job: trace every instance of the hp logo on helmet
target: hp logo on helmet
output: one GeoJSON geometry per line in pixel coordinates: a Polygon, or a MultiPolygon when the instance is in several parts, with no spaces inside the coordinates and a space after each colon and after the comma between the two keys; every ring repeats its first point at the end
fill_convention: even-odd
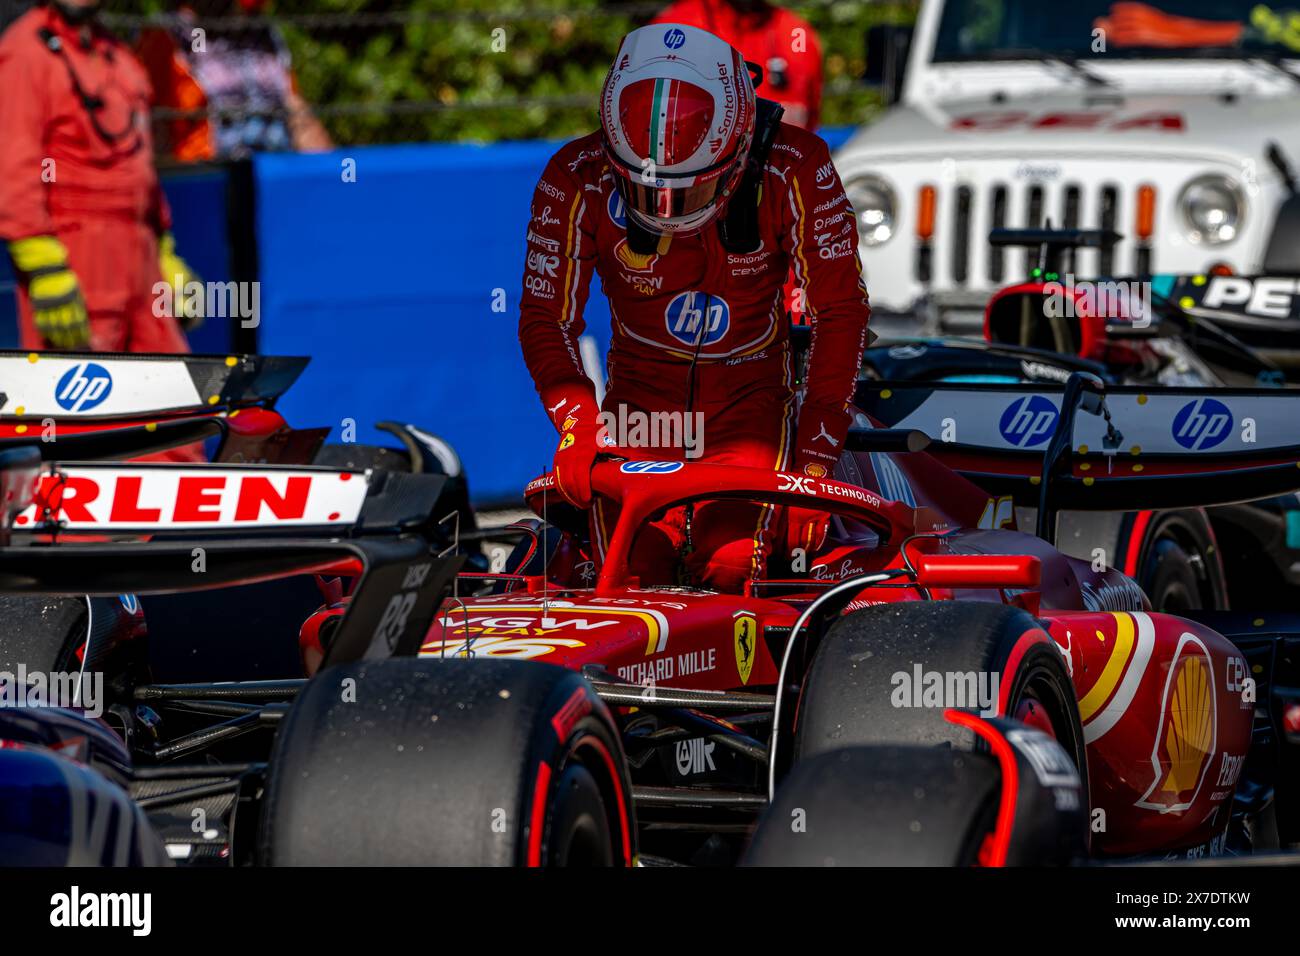
{"type": "Polygon", "coordinates": [[[999,424],[1000,433],[1008,443],[1021,448],[1032,448],[1045,442],[1055,431],[1059,414],[1054,404],[1043,395],[1030,395],[1013,402],[1002,414],[999,424]]]}
{"type": "Polygon", "coordinates": [[[674,28],[667,31],[664,36],[664,45],[671,50],[676,50],[681,48],[685,43],[687,38],[684,31],[678,28],[674,28]]]}
{"type": "Polygon", "coordinates": [[[682,470],[683,462],[647,461],[630,461],[621,465],[620,472],[627,474],[636,474],[657,475],[670,474],[682,470]]]}
{"type": "Polygon", "coordinates": [[[56,401],[61,408],[73,412],[89,411],[103,402],[112,390],[112,377],[106,368],[94,362],[85,362],[75,365],[62,376],[56,386],[56,401]]]}
{"type": "Polygon", "coordinates": [[[1221,402],[1211,398],[1202,398],[1190,402],[1183,406],[1175,417],[1172,426],[1173,437],[1181,447],[1194,451],[1210,449],[1220,444],[1227,438],[1233,427],[1233,417],[1228,407],[1221,402]]]}
{"type": "Polygon", "coordinates": [[[679,294],[669,303],[665,311],[666,326],[669,333],[684,344],[694,348],[697,344],[712,345],[724,338],[729,330],[729,305],[719,296],[692,291],[679,294]]]}

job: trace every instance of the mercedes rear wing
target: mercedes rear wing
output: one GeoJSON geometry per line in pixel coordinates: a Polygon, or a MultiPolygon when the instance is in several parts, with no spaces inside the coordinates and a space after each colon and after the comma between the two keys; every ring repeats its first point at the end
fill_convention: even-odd
{"type": "Polygon", "coordinates": [[[1065,385],[860,382],[854,403],[885,428],[922,431],[932,439],[927,452],[994,494],[1013,495],[1019,503],[1040,506],[1040,531],[1057,509],[1120,510],[1205,506],[1257,499],[1300,490],[1300,394],[1279,389],[1163,388],[1105,385],[1095,376],[1074,372],[1065,385]]]}

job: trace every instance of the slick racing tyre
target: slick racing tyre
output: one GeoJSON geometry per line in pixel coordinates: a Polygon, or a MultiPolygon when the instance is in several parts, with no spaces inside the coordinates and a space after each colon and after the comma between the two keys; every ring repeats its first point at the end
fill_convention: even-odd
{"type": "Polygon", "coordinates": [[[20,664],[32,671],[55,672],[81,668],[75,658],[76,650],[87,637],[89,609],[86,597],[57,596],[39,597],[0,595],[0,613],[5,623],[0,640],[0,669],[13,673],[20,664]]]}
{"type": "Polygon", "coordinates": [[[993,825],[1001,793],[998,763],[986,755],[928,747],[872,746],[825,751],[797,763],[778,789],[774,800],[763,815],[741,862],[745,866],[971,866],[976,864],[983,837],[993,825]]]}
{"type": "Polygon", "coordinates": [[[1196,510],[1157,513],[1141,544],[1137,580],[1151,602],[1153,610],[1177,615],[1196,610],[1227,609],[1228,599],[1224,570],[1215,546],[1214,533],[1204,513],[1196,510]]]}
{"type": "Polygon", "coordinates": [[[528,661],[398,659],[331,667],[309,682],[279,729],[269,770],[260,843],[262,861],[276,865],[524,865],[537,866],[631,865],[635,851],[630,784],[616,728],[606,708],[585,680],[570,670],[528,661]]]}
{"type": "Polygon", "coordinates": [[[143,635],[144,619],[139,601],[132,594],[116,597],[0,595],[0,672],[15,673],[20,665],[28,672],[62,673],[111,669],[115,675],[130,661],[134,662],[143,657],[144,641],[136,639],[143,635]]]}
{"type": "Polygon", "coordinates": [[[992,752],[969,752],[947,748],[879,745],[824,751],[797,764],[781,785],[758,826],[742,861],[748,865],[851,866],[874,865],[948,866],[1067,865],[1084,859],[1086,848],[1085,795],[1067,754],[1048,735],[1012,720],[971,718],[992,752]]]}
{"type": "Polygon", "coordinates": [[[946,721],[942,712],[949,706],[981,709],[989,701],[933,700],[925,695],[926,682],[938,679],[945,690],[952,685],[996,696],[1000,713],[1051,735],[1070,756],[1087,788],[1085,745],[1074,689],[1061,649],[1028,613],[1000,603],[939,601],[874,606],[848,614],[832,625],[816,650],[800,694],[794,733],[795,762],[825,751],[863,744],[895,744],[976,748],[973,733],[946,721]]]}

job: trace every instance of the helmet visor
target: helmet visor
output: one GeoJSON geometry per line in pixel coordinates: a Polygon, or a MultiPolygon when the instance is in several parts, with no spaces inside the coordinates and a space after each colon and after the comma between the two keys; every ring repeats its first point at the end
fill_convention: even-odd
{"type": "Polygon", "coordinates": [[[726,183],[726,179],[718,177],[690,186],[664,188],[639,182],[635,179],[624,179],[620,177],[624,201],[643,218],[653,220],[675,219],[692,215],[705,209],[715,202],[726,183]]]}

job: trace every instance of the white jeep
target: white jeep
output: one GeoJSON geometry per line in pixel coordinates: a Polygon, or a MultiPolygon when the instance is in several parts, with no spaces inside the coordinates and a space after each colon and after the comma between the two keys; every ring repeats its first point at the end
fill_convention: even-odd
{"type": "Polygon", "coordinates": [[[1300,14],[1245,0],[1150,0],[1144,3],[1075,0],[1062,6],[1043,0],[923,0],[914,28],[876,27],[868,36],[868,79],[881,83],[890,107],[880,119],[856,132],[834,157],[857,214],[860,250],[874,311],[886,329],[903,316],[908,330],[963,332],[975,328],[991,289],[1026,277],[1034,252],[990,246],[990,229],[1050,226],[1112,229],[1123,237],[1102,249],[1080,249],[1070,269],[1083,277],[1169,273],[1300,274],[1300,200],[1290,163],[1300,162],[1300,14]]]}

